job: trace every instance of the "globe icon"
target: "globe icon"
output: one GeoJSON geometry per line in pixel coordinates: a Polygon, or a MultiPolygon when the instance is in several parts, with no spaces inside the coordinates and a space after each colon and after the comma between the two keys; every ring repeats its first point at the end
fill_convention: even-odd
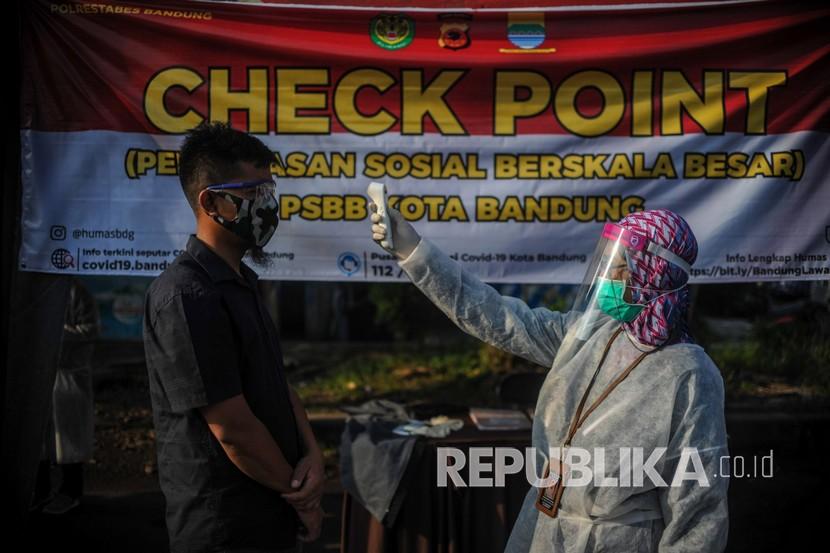
{"type": "Polygon", "coordinates": [[[63,248],[58,248],[53,251],[51,255],[51,262],[53,266],[59,269],[66,269],[74,266],[74,261],[72,256],[70,252],[63,248]]]}

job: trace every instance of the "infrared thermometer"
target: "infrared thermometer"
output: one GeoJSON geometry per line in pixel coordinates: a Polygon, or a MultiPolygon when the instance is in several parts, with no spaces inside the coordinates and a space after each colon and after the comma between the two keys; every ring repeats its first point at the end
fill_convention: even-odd
{"type": "Polygon", "coordinates": [[[387,204],[387,189],[384,183],[371,182],[368,187],[367,194],[372,201],[377,207],[377,212],[381,218],[381,223],[386,227],[386,238],[380,242],[381,246],[389,250],[394,249],[393,242],[391,221],[388,213],[387,204]]]}

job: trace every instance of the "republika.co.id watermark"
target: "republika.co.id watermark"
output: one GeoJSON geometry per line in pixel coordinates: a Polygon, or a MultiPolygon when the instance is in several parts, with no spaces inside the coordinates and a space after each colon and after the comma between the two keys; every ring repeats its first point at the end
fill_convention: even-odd
{"type": "Polygon", "coordinates": [[[536,448],[529,447],[522,450],[510,447],[471,447],[466,451],[451,447],[439,447],[437,458],[437,485],[444,488],[450,482],[457,487],[504,487],[507,475],[524,472],[529,484],[536,487],[549,487],[558,480],[561,465],[564,484],[569,487],[593,485],[597,487],[643,487],[648,480],[654,487],[677,487],[690,480],[706,487],[711,486],[711,479],[726,478],[773,478],[773,449],[768,455],[747,457],[741,456],[717,455],[715,464],[710,458],[720,447],[699,449],[693,447],[683,448],[679,456],[670,459],[666,457],[666,447],[660,447],[646,451],[637,447],[621,447],[613,451],[613,457],[606,454],[606,448],[585,449],[577,447],[549,448],[544,467],[538,467],[536,448]],[[673,474],[668,479],[661,475],[659,468],[660,464],[677,459],[673,474]],[[706,455],[709,462],[705,465],[701,454],[706,455]],[[612,466],[619,468],[615,471],[606,468],[612,466]],[[543,477],[541,473],[550,473],[543,477]]]}

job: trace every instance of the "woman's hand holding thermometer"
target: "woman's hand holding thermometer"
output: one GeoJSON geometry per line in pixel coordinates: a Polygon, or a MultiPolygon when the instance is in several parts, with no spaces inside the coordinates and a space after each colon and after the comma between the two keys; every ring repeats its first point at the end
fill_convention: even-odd
{"type": "Polygon", "coordinates": [[[394,243],[392,234],[390,230],[391,227],[387,204],[387,194],[386,185],[381,183],[371,182],[367,190],[368,196],[376,207],[376,213],[379,219],[377,222],[373,215],[372,221],[377,223],[387,230],[384,237],[380,242],[381,247],[389,251],[394,251],[394,243]]]}
{"type": "Polygon", "coordinates": [[[383,248],[394,255],[400,260],[406,259],[417,246],[420,241],[420,236],[411,225],[401,215],[398,211],[388,207],[386,200],[386,185],[372,182],[366,191],[371,201],[369,207],[371,212],[372,230],[372,238],[383,248]]]}

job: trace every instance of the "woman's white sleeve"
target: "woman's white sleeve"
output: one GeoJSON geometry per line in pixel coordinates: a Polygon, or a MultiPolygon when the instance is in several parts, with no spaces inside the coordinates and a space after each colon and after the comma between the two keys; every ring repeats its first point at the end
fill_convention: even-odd
{"type": "Polygon", "coordinates": [[[422,238],[415,250],[399,264],[416,286],[463,331],[493,346],[541,365],[550,368],[570,322],[575,317],[544,308],[533,309],[517,298],[501,295],[493,288],[477,279],[426,239],[422,238]]]}
{"type": "Polygon", "coordinates": [[[660,502],[665,526],[658,547],[659,553],[718,553],[726,548],[728,529],[728,512],[727,499],[729,464],[723,400],[724,395],[722,378],[714,364],[704,353],[705,362],[703,367],[698,366],[683,374],[676,389],[670,435],[662,477],[670,485],[659,489],[660,502]]]}

